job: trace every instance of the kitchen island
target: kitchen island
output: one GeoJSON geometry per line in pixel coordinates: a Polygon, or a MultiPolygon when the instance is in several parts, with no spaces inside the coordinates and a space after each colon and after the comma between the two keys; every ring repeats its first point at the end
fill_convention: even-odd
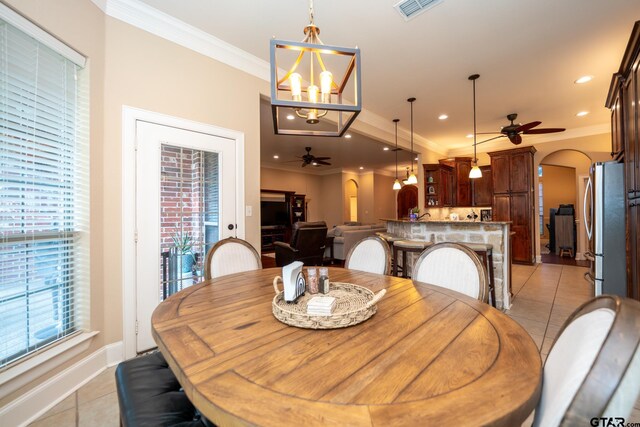
{"type": "MultiPolygon", "coordinates": [[[[510,308],[511,293],[510,232],[510,222],[498,221],[462,221],[440,220],[415,221],[388,219],[381,219],[387,223],[387,232],[408,239],[426,240],[436,243],[444,242],[475,243],[485,243],[492,244],[496,301],[496,307],[500,309],[510,308]]],[[[409,254],[412,265],[418,254],[409,254]]]]}

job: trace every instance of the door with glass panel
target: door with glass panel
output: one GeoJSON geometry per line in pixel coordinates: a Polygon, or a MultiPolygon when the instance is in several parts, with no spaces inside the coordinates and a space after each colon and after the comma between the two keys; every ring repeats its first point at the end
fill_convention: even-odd
{"type": "Polygon", "coordinates": [[[159,303],[173,294],[203,280],[204,264],[208,250],[220,239],[236,235],[236,145],[234,140],[203,133],[139,121],[136,125],[136,263],[137,353],[157,346],[151,337],[150,322],[152,312],[159,303]]]}

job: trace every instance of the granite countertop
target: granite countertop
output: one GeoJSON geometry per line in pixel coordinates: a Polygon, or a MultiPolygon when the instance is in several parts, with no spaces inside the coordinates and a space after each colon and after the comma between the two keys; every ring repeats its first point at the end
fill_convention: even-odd
{"type": "Polygon", "coordinates": [[[464,225],[471,225],[475,224],[482,225],[488,225],[493,224],[502,225],[511,224],[511,221],[481,221],[459,220],[455,221],[451,220],[439,219],[430,219],[426,220],[412,221],[405,219],[395,219],[381,218],[380,221],[398,222],[407,223],[448,223],[446,224],[452,223],[464,225]]]}

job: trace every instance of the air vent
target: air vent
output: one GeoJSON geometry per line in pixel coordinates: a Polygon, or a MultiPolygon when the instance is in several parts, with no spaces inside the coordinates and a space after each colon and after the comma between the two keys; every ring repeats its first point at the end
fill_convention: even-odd
{"type": "Polygon", "coordinates": [[[420,14],[437,5],[441,3],[444,0],[403,0],[393,6],[403,17],[407,21],[414,18],[420,14]]]}

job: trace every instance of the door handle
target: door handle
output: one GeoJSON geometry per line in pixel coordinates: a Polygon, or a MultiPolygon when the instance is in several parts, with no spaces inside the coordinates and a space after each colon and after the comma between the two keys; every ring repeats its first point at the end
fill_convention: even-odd
{"type": "Polygon", "coordinates": [[[591,193],[592,184],[591,177],[589,177],[586,185],[585,190],[583,205],[583,214],[584,224],[587,235],[589,241],[591,241],[592,233],[592,223],[594,215],[593,210],[593,196],[591,193]],[[588,221],[587,214],[587,201],[588,197],[590,201],[590,206],[591,208],[589,212],[591,218],[588,221]]]}
{"type": "Polygon", "coordinates": [[[228,230],[233,230],[235,226],[233,225],[235,224],[228,224],[228,227],[227,225],[228,230]]]}

